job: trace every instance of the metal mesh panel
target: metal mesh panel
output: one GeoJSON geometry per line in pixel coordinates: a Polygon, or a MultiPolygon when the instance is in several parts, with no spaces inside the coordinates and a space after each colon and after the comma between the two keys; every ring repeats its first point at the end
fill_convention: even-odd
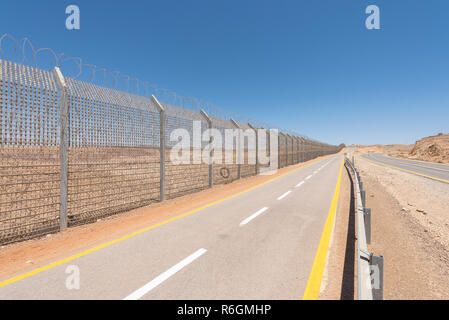
{"type": "Polygon", "coordinates": [[[6,61],[0,60],[0,236],[0,243],[6,243],[57,230],[59,222],[59,166],[58,132],[59,114],[58,110],[59,96],[52,73],[6,61]]]}
{"type": "Polygon", "coordinates": [[[294,139],[294,163],[296,164],[300,162],[299,153],[299,141],[296,139],[294,139]]]}
{"type": "Polygon", "coordinates": [[[279,137],[279,150],[280,148],[279,154],[280,162],[279,160],[279,165],[281,168],[286,166],[287,164],[287,140],[285,136],[281,135],[279,137]]]}
{"type": "Polygon", "coordinates": [[[290,165],[294,164],[294,142],[291,137],[288,137],[288,164],[290,165]]]}
{"type": "MultiPolygon", "coordinates": [[[[203,117],[198,112],[173,106],[172,105],[164,104],[166,116],[165,134],[167,148],[166,153],[166,190],[167,198],[172,198],[199,191],[209,187],[209,166],[200,159],[200,163],[194,163],[194,152],[197,152],[199,157],[201,157],[201,149],[208,143],[202,141],[199,148],[194,148],[194,142],[193,121],[197,121],[200,126],[200,130],[197,134],[202,135],[208,126],[203,117]],[[172,155],[172,149],[178,141],[170,141],[170,133],[177,129],[182,129],[186,130],[190,139],[189,144],[190,155],[189,156],[189,163],[187,164],[173,162],[172,155]]],[[[201,135],[198,139],[201,141],[201,135]]],[[[180,158],[183,155],[179,154],[180,158]]]]}
{"type": "Polygon", "coordinates": [[[214,129],[218,130],[223,138],[222,141],[222,159],[221,164],[218,163],[213,165],[213,174],[214,184],[226,184],[238,179],[238,168],[237,161],[236,142],[235,138],[230,146],[232,146],[232,150],[227,149],[225,142],[225,129],[235,129],[235,127],[230,121],[214,117],[211,117],[212,121],[212,125],[214,129]],[[226,163],[226,158],[230,158],[233,159],[232,164],[226,163]]]}
{"type": "Polygon", "coordinates": [[[260,167],[262,170],[268,168],[270,165],[270,143],[269,138],[270,140],[270,134],[268,130],[264,133],[260,132],[259,135],[260,142],[262,145],[262,141],[265,141],[265,155],[268,159],[267,163],[262,163],[261,159],[260,162],[260,167]],[[265,140],[262,139],[264,138],[265,140]]]}
{"type": "Polygon", "coordinates": [[[67,78],[69,98],[69,147],[68,182],[68,217],[69,225],[73,225],[88,222],[99,218],[146,205],[159,199],[159,124],[159,115],[149,99],[86,83],[67,78]]]}
{"type": "Polygon", "coordinates": [[[242,148],[244,149],[244,154],[243,163],[241,166],[241,176],[246,177],[251,176],[256,174],[256,164],[255,166],[256,158],[256,153],[255,155],[256,150],[255,146],[256,140],[256,132],[246,124],[238,123],[243,132],[243,144],[242,148]],[[252,138],[252,141],[250,141],[250,134],[252,138]]]}

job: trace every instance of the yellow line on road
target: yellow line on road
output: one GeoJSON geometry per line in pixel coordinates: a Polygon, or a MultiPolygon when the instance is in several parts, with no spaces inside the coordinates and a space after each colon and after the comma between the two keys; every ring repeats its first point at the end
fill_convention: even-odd
{"type": "Polygon", "coordinates": [[[255,189],[289,174],[309,166],[315,163],[315,161],[304,166],[291,170],[276,177],[261,183],[236,194],[227,197],[208,204],[188,212],[164,221],[160,223],[151,226],[122,237],[103,244],[88,250],[79,253],[74,255],[39,268],[23,274],[4,281],[0,282],[0,288],[15,282],[37,274],[60,265],[101,249],[122,241],[138,235],[145,232],[155,228],[169,223],[192,214],[198,212],[207,208],[243,194],[255,189]]]}
{"type": "Polygon", "coordinates": [[[366,157],[363,157],[363,159],[380,165],[392,168],[402,171],[414,174],[420,176],[435,180],[447,183],[449,183],[449,180],[442,179],[431,176],[413,171],[405,169],[400,168],[392,165],[387,164],[373,160],[366,157]]]}
{"type": "Polygon", "coordinates": [[[332,201],[326,221],[321,237],[314,261],[312,268],[303,297],[303,300],[317,300],[319,296],[323,273],[325,268],[330,241],[334,223],[337,210],[337,206],[339,198],[341,184],[341,180],[344,161],[344,158],[341,164],[337,184],[332,201]]]}

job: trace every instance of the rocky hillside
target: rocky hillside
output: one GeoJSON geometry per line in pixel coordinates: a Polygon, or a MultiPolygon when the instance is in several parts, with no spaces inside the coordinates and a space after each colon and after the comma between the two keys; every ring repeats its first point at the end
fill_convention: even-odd
{"type": "Polygon", "coordinates": [[[413,159],[428,161],[443,163],[449,163],[449,134],[441,134],[436,136],[427,137],[417,141],[412,149],[408,155],[408,158],[413,159]]]}

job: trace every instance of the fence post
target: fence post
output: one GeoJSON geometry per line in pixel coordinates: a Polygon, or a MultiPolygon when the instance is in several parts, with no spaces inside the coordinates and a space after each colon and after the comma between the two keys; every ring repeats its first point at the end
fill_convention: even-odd
{"type": "Polygon", "coordinates": [[[165,155],[166,151],[165,136],[165,109],[162,105],[157,99],[153,94],[150,98],[155,105],[159,112],[160,116],[160,201],[165,201],[165,185],[166,181],[165,166],[165,155]]]}
{"type": "Polygon", "coordinates": [[[238,131],[237,140],[237,151],[236,158],[238,166],[238,174],[237,179],[241,179],[241,165],[242,161],[241,156],[241,147],[242,149],[241,142],[241,128],[239,124],[234,120],[231,118],[230,120],[231,122],[238,131]]]}
{"type": "Polygon", "coordinates": [[[58,87],[60,91],[60,117],[59,122],[60,128],[60,232],[68,227],[67,211],[68,191],[68,136],[67,132],[68,128],[68,111],[67,90],[67,86],[64,78],[59,68],[55,66],[54,71],[54,75],[58,87]]]}
{"type": "MultiPolygon", "coordinates": [[[[213,186],[213,150],[212,147],[209,153],[209,187],[212,188],[213,186]]],[[[203,109],[201,109],[200,112],[201,114],[208,124],[210,131],[212,128],[212,121],[211,119],[203,109]]],[[[209,143],[211,144],[212,142],[212,136],[210,133],[209,143]]]]}
{"type": "MultiPolygon", "coordinates": [[[[259,166],[259,151],[258,146],[259,142],[258,135],[258,130],[249,123],[248,122],[248,126],[255,131],[255,135],[256,151],[255,149],[256,155],[255,174],[258,175],[260,171],[259,166]]],[[[249,151],[249,146],[248,148],[248,153],[249,151]]]]}
{"type": "Polygon", "coordinates": [[[289,164],[289,153],[288,142],[289,138],[288,140],[289,135],[287,134],[283,137],[285,137],[285,141],[286,157],[286,166],[290,165],[289,164]]]}

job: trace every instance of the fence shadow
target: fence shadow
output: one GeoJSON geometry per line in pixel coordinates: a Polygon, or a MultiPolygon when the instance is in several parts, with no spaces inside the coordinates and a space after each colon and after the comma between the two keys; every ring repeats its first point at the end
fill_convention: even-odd
{"type": "Polygon", "coordinates": [[[348,227],[345,256],[343,273],[340,300],[354,300],[355,272],[354,263],[355,265],[355,244],[356,240],[355,231],[355,201],[354,186],[353,179],[347,167],[345,166],[346,170],[347,170],[350,182],[350,188],[351,192],[349,212],[348,227]]]}

